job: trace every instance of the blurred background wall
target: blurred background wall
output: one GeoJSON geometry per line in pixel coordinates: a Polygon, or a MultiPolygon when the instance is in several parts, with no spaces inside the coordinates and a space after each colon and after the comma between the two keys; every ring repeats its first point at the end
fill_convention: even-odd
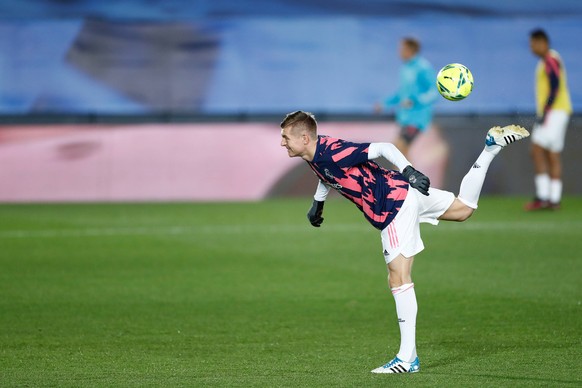
{"type": "MultiPolygon", "coordinates": [[[[358,141],[394,141],[396,130],[390,116],[373,116],[372,104],[396,90],[399,66],[398,45],[402,36],[415,36],[423,43],[422,53],[437,69],[450,62],[461,62],[472,70],[476,85],[469,99],[456,103],[438,99],[434,129],[411,156],[416,165],[432,170],[436,185],[456,192],[460,180],[480,150],[485,130],[491,125],[517,123],[530,128],[534,118],[533,78],[537,59],[529,51],[529,32],[538,26],[546,29],[566,64],[575,113],[571,121],[565,152],[565,194],[582,194],[582,185],[578,183],[581,139],[579,114],[582,107],[582,57],[577,42],[582,33],[582,2],[571,0],[545,2],[476,0],[464,3],[450,0],[399,1],[387,0],[296,1],[152,0],[24,0],[0,2],[0,201],[149,200],[218,200],[259,199],[274,195],[302,195],[313,192],[314,180],[301,161],[289,161],[279,146],[279,122],[286,112],[302,109],[316,113],[326,132],[358,141]]],[[[533,178],[527,144],[519,144],[492,166],[492,174],[485,187],[485,193],[532,194],[533,178]]]]}

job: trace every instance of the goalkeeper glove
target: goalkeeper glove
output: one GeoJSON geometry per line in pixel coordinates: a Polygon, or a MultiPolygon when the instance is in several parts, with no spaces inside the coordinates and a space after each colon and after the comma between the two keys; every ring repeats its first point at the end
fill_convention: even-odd
{"type": "Polygon", "coordinates": [[[427,196],[429,195],[428,191],[430,186],[430,182],[429,178],[420,172],[409,165],[402,171],[402,175],[406,178],[410,185],[412,187],[416,189],[421,193],[427,196]]]}
{"type": "Polygon", "coordinates": [[[308,213],[307,212],[307,217],[312,226],[316,227],[320,227],[324,219],[322,216],[323,209],[324,205],[324,201],[320,201],[314,200],[312,205],[308,213]]]}

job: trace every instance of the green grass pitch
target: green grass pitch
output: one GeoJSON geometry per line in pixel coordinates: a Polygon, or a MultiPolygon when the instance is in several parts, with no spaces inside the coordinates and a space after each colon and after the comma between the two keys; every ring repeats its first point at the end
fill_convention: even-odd
{"type": "Polygon", "coordinates": [[[426,250],[417,256],[413,275],[419,305],[417,343],[422,372],[412,375],[373,375],[368,371],[391,359],[398,350],[399,336],[393,299],[388,289],[379,235],[351,204],[338,198],[328,200],[321,229],[310,227],[305,216],[311,199],[275,200],[257,203],[0,205],[0,386],[78,386],[137,386],[341,386],[352,387],[375,386],[582,386],[582,198],[565,198],[561,212],[523,213],[523,198],[483,197],[478,211],[469,222],[422,226],[426,250]]]}

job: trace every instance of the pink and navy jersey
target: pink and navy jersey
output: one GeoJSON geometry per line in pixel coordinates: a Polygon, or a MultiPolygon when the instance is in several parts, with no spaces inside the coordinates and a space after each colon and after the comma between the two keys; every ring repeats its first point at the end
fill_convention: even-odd
{"type": "Polygon", "coordinates": [[[377,229],[382,230],[392,221],[402,206],[408,192],[409,184],[399,172],[385,169],[368,159],[368,151],[370,143],[354,143],[339,139],[319,135],[315,154],[313,160],[308,163],[318,177],[325,183],[334,188],[342,195],[354,203],[364,214],[367,220],[377,229]]]}

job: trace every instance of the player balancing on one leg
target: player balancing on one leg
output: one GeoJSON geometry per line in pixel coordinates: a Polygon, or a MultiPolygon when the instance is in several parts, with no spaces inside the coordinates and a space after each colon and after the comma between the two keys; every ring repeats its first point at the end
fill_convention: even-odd
{"type": "Polygon", "coordinates": [[[417,303],[411,273],[414,256],[424,249],[419,226],[422,221],[437,225],[439,220],[464,221],[472,215],[476,208],[488,167],[497,154],[509,144],[530,135],[523,127],[513,125],[491,128],[487,133],[484,149],[462,181],[458,198],[451,192],[430,188],[429,178],[413,168],[405,157],[391,143],[354,143],[317,134],[317,124],[313,114],[297,111],[287,115],[281,124],[281,146],[286,148],[290,157],[300,157],[305,160],[319,178],[319,182],[312,206],[307,215],[312,225],[319,228],[324,220],[322,216],[325,200],[332,187],[355,204],[374,227],[380,230],[384,257],[388,271],[388,282],[394,298],[401,336],[400,348],[395,358],[384,365],[373,370],[372,373],[412,373],[421,370],[416,350],[416,327],[417,303]],[[371,160],[384,157],[397,167],[399,171],[386,170],[371,160]]]}

